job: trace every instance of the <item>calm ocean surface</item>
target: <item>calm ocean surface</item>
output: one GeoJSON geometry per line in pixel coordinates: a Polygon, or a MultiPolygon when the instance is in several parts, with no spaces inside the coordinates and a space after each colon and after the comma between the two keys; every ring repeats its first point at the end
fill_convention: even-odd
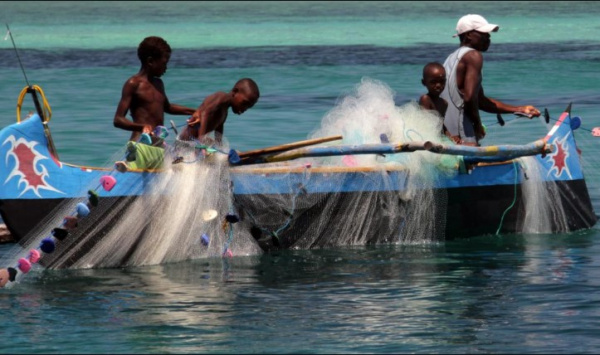
{"type": "MultiPolygon", "coordinates": [[[[122,269],[52,271],[32,273],[13,289],[0,292],[1,353],[597,353],[600,344],[600,229],[562,235],[511,235],[487,236],[433,245],[394,245],[279,252],[270,254],[122,269]]],[[[232,148],[246,150],[306,139],[341,97],[366,78],[378,80],[394,89],[397,106],[416,100],[425,91],[420,82],[423,64],[442,60],[459,45],[453,35],[457,19],[468,13],[479,13],[500,26],[485,57],[484,84],[487,95],[514,104],[533,104],[557,118],[568,103],[583,122],[576,134],[595,211],[600,212],[600,140],[588,132],[600,124],[600,2],[93,2],[0,2],[0,19],[10,25],[29,83],[41,85],[52,108],[51,130],[62,162],[104,167],[130,136],[111,125],[123,82],[140,68],[135,49],[144,36],[162,35],[174,49],[164,81],[170,101],[196,108],[209,93],[228,90],[241,76],[254,78],[262,91],[259,103],[242,116],[230,115],[224,132],[232,148]]],[[[26,83],[10,40],[0,40],[0,128],[15,122],[16,99],[26,83]]],[[[494,115],[482,113],[489,132],[483,144],[523,144],[544,136],[548,128],[540,120],[514,121],[500,128],[494,115]]],[[[0,244],[0,257],[14,246],[0,244]]],[[[185,116],[166,116],[181,125],[185,116]]],[[[27,100],[23,110],[33,109],[27,100]]]]}

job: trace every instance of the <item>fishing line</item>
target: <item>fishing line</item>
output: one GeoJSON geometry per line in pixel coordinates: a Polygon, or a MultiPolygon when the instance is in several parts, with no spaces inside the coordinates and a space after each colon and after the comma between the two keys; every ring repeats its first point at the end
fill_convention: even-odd
{"type": "Polygon", "coordinates": [[[182,124],[176,126],[173,120],[170,120],[171,127],[165,127],[166,129],[170,129],[174,131],[177,136],[178,134],[177,128],[180,128],[185,126],[189,124],[186,122],[182,124]]]}
{"type": "Polygon", "coordinates": [[[517,165],[513,159],[513,165],[515,173],[514,176],[514,195],[513,200],[510,206],[507,207],[507,208],[503,213],[501,217],[500,223],[496,232],[496,236],[500,234],[500,230],[503,224],[504,219],[506,215],[514,206],[516,202],[517,198],[518,173],[517,165]]]}
{"type": "MultiPolygon", "coordinates": [[[[501,113],[497,113],[497,122],[495,122],[488,125],[491,126],[498,124],[501,126],[503,126],[508,123],[509,124],[514,121],[516,121],[520,118],[524,117],[530,119],[534,117],[520,112],[514,112],[516,113],[512,113],[517,117],[507,121],[505,121],[502,117],[501,113]]],[[[545,107],[543,116],[547,124],[548,122],[549,124],[550,116],[548,110],[545,107]]]]}
{"type": "Polygon", "coordinates": [[[10,38],[15,52],[21,69],[23,74],[25,78],[25,80],[28,86],[31,86],[28,80],[27,76],[25,72],[24,67],[21,60],[15,43],[11,32],[8,24],[6,23],[7,30],[7,34],[10,38]]]}

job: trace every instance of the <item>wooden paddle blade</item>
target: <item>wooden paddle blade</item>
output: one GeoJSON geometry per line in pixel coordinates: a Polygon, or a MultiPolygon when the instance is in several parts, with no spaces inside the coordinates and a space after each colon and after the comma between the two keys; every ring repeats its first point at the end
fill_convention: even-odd
{"type": "Polygon", "coordinates": [[[242,152],[237,155],[242,159],[254,156],[277,153],[289,150],[332,141],[339,140],[343,138],[340,134],[336,136],[334,136],[312,139],[306,140],[274,146],[260,149],[242,152]]]}

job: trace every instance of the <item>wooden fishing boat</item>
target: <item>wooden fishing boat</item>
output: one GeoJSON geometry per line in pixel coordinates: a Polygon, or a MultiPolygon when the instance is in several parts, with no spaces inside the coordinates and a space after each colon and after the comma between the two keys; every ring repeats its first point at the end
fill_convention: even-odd
{"type": "MultiPolygon", "coordinates": [[[[243,153],[231,150],[227,156],[228,176],[224,189],[231,192],[231,198],[219,202],[215,213],[223,223],[235,224],[236,232],[249,234],[260,248],[266,251],[282,248],[312,248],[354,244],[436,241],[490,234],[527,232],[531,221],[527,215],[547,207],[558,208],[549,210],[544,232],[568,232],[592,227],[597,221],[589,196],[572,127],[569,106],[545,137],[529,144],[479,147],[440,144],[429,142],[388,143],[360,145],[313,145],[320,142],[335,140],[341,137],[319,139],[243,153]],[[398,155],[418,154],[452,157],[450,165],[445,165],[443,174],[424,175],[412,170],[400,161],[369,166],[329,165],[306,161],[320,157],[378,156],[382,159],[398,155]],[[527,199],[527,189],[552,192],[543,201],[527,199]],[[539,170],[535,175],[532,166],[539,170]]],[[[146,193],[163,170],[116,172],[114,168],[86,167],[60,161],[55,151],[47,121],[42,110],[38,114],[0,130],[0,214],[14,238],[24,245],[54,232],[47,228],[48,222],[91,197],[90,185],[102,186],[102,177],[113,176],[117,183],[109,189],[98,189],[96,205],[66,236],[55,238],[57,251],[51,256],[45,256],[45,266],[59,268],[72,267],[98,244],[135,200],[146,193]],[[106,223],[99,229],[99,220],[116,222],[106,223]]],[[[87,267],[124,265],[135,251],[137,243],[130,243],[122,256],[106,264],[88,263],[87,267]]],[[[134,233],[148,233],[147,228],[141,228],[134,233]]],[[[432,165],[428,172],[439,168],[432,165]]]]}

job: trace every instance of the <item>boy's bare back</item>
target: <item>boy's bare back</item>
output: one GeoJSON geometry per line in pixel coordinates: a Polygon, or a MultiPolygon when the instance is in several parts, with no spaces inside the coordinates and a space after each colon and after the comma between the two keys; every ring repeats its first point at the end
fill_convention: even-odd
{"type": "Polygon", "coordinates": [[[179,136],[179,139],[186,140],[191,140],[193,139],[202,140],[206,134],[214,131],[216,140],[220,141],[224,131],[224,125],[228,115],[229,107],[236,114],[240,115],[253,106],[257,102],[260,95],[258,87],[252,79],[244,78],[238,81],[229,93],[220,91],[210,95],[204,100],[188,121],[188,124],[179,136]]]}
{"type": "Polygon", "coordinates": [[[180,139],[184,140],[199,139],[208,133],[214,131],[222,135],[225,121],[226,121],[229,109],[231,105],[231,98],[229,94],[224,92],[217,92],[208,96],[201,104],[193,115],[191,119],[197,123],[188,126],[181,132],[180,139]]]}

